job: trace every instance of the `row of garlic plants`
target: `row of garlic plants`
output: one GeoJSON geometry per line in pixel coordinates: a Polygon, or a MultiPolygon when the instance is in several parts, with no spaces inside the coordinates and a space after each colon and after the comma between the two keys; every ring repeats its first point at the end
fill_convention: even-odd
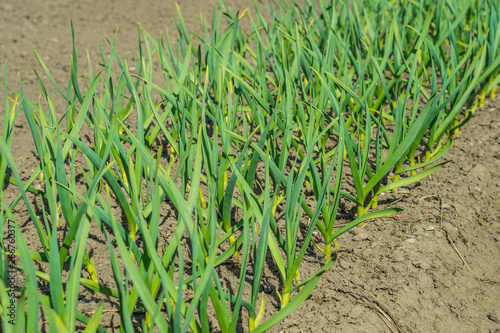
{"type": "Polygon", "coordinates": [[[78,310],[78,297],[84,287],[102,296],[119,299],[121,331],[132,332],[138,319],[143,331],[182,332],[235,331],[243,315],[246,319],[245,330],[262,333],[296,310],[308,297],[323,274],[331,268],[338,256],[338,237],[366,221],[396,213],[398,208],[377,209],[379,195],[422,179],[446,163],[441,161],[456,136],[488,94],[494,95],[500,79],[499,27],[500,9],[496,1],[378,1],[306,2],[271,1],[266,10],[256,3],[251,11],[235,12],[221,5],[199,35],[190,35],[180,12],[176,24],[179,36],[173,45],[168,34],[156,39],[139,26],[139,51],[132,57],[122,58],[115,50],[116,39],[100,42],[102,62],[96,71],[89,59],[85,82],[79,81],[81,57],[73,45],[71,76],[66,87],[58,87],[47,66],[34,51],[53,88],[48,89],[36,72],[44,103],[29,101],[20,85],[14,100],[8,100],[9,88],[5,86],[5,112],[0,163],[2,232],[14,225],[17,249],[13,254],[2,242],[1,288],[2,322],[4,332],[39,331],[42,310],[51,332],[75,332],[77,320],[90,332],[107,330],[99,325],[107,302],[103,300],[91,316],[78,310]],[[30,178],[23,182],[11,151],[15,125],[21,111],[29,123],[40,164],[30,178]],[[103,283],[87,243],[90,234],[99,234],[107,244],[115,284],[103,283]],[[9,325],[9,260],[13,256],[21,261],[13,267],[24,274],[24,284],[18,288],[16,326],[9,325]],[[24,205],[38,234],[39,251],[29,251],[14,211],[24,205]],[[229,262],[237,262],[237,288],[226,285],[217,268],[229,262]],[[311,276],[301,276],[301,268],[312,250],[322,257],[323,263],[311,276]],[[170,239],[160,238],[165,212],[173,209],[177,220],[170,239]],[[346,226],[335,227],[341,201],[357,212],[346,226]],[[268,304],[274,296],[263,292],[264,281],[273,278],[278,286],[278,311],[268,304]],[[18,197],[9,203],[3,194],[5,185],[18,187],[18,197]],[[50,283],[50,295],[39,292],[40,280],[50,283]],[[56,98],[66,101],[63,115],[54,108],[56,98]],[[81,133],[85,125],[94,133],[89,143],[81,133]],[[47,270],[37,270],[36,262],[48,263],[47,270]],[[276,267],[277,276],[265,272],[276,267]]]}

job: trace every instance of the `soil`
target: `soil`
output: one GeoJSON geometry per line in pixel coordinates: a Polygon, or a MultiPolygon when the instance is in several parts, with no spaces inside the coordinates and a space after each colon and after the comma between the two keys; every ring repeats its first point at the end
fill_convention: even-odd
{"type": "MultiPolygon", "coordinates": [[[[401,189],[397,195],[387,194],[381,198],[380,207],[401,207],[405,210],[392,218],[376,220],[339,238],[342,252],[338,261],[322,278],[312,295],[297,311],[270,331],[279,332],[500,332],[500,96],[495,100],[488,100],[456,138],[452,150],[444,157],[452,161],[416,185],[401,189]]],[[[19,85],[17,75],[22,79],[23,88],[32,100],[37,101],[40,90],[32,66],[39,74],[43,71],[32,51],[33,44],[58,84],[65,87],[70,74],[70,58],[72,50],[70,18],[74,24],[77,46],[88,50],[91,59],[98,59],[99,51],[98,41],[99,33],[111,37],[119,26],[117,48],[120,53],[137,50],[137,21],[153,36],[158,36],[168,26],[172,39],[177,38],[171,17],[177,16],[174,1],[67,1],[3,0],[0,4],[0,64],[8,63],[8,84],[16,90],[19,85]]],[[[12,151],[25,180],[38,164],[30,131],[24,116],[20,115],[15,127],[12,151]]],[[[179,6],[189,30],[195,32],[201,29],[200,12],[210,18],[215,1],[181,0],[179,6]]],[[[100,277],[114,286],[105,243],[98,237],[90,237],[89,242],[100,277]]],[[[90,315],[98,303],[93,293],[82,288],[79,310],[90,315]]],[[[118,332],[119,314],[109,310],[103,314],[100,324],[118,332]]],[[[37,238],[35,229],[26,223],[21,226],[29,245],[30,237],[37,238]]],[[[312,257],[300,271],[303,276],[319,267],[312,257]]],[[[230,1],[237,9],[252,7],[251,0],[230,1]]],[[[116,300],[106,304],[106,309],[117,309],[116,300]]],[[[28,219],[26,212],[18,211],[18,218],[28,219]]],[[[267,290],[278,290],[280,285],[268,285],[267,290]]],[[[42,80],[49,86],[48,77],[41,75],[42,80]]],[[[2,93],[0,105],[5,105],[2,93]]],[[[274,299],[269,304],[278,305],[274,299]]]]}

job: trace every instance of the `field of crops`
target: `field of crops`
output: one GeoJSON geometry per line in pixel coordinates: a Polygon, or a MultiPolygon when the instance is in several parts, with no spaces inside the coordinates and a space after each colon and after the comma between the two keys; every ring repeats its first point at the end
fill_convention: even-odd
{"type": "Polygon", "coordinates": [[[494,98],[500,81],[500,6],[496,0],[458,1],[303,1],[256,3],[251,11],[236,11],[224,6],[203,22],[203,31],[189,32],[179,10],[176,22],[178,39],[172,44],[168,34],[155,37],[138,25],[139,51],[132,56],[122,56],[115,48],[116,35],[101,39],[99,68],[74,43],[67,85],[58,85],[51,74],[51,66],[34,50],[44,73],[37,73],[41,100],[32,100],[24,93],[22,81],[18,86],[4,86],[5,104],[0,165],[1,233],[13,236],[2,239],[1,292],[3,330],[7,332],[47,330],[51,332],[73,332],[77,321],[89,332],[107,332],[100,319],[110,300],[118,302],[121,330],[152,332],[267,331],[303,305],[324,274],[332,268],[343,251],[343,234],[381,217],[397,214],[401,209],[394,207],[378,209],[379,197],[418,182],[447,163],[446,157],[461,129],[488,97],[494,98]],[[11,149],[18,117],[26,117],[39,160],[29,180],[23,182],[11,149]],[[22,271],[24,279],[17,291],[15,325],[9,325],[9,282],[12,271],[22,271]],[[24,238],[13,210],[23,205],[36,229],[37,240],[24,238]],[[78,311],[79,295],[84,287],[103,301],[92,315],[78,311]],[[97,233],[108,249],[109,262],[97,262],[88,243],[89,235],[97,233]],[[229,286],[220,268],[230,266],[239,283],[229,286]],[[303,274],[302,265],[312,257],[320,263],[315,272],[303,274]],[[339,207],[352,213],[349,222],[338,226],[339,207]],[[17,197],[9,202],[3,193],[6,186],[17,187],[17,197]],[[111,266],[113,275],[104,282],[99,268],[103,265],[111,266]],[[265,286],[274,279],[281,288],[271,293],[265,286]],[[64,99],[64,112],[55,108],[54,99],[64,99]],[[278,309],[268,301],[277,296],[279,300],[278,309]],[[17,250],[9,251],[11,239],[17,250]]]}

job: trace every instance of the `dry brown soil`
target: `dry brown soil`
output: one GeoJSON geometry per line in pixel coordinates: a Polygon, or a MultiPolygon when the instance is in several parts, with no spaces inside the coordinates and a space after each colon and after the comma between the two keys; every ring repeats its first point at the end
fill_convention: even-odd
{"type": "MultiPolygon", "coordinates": [[[[500,332],[500,98],[487,102],[462,131],[446,158],[453,160],[428,178],[414,186],[402,189],[398,195],[386,194],[381,201],[381,206],[398,206],[405,210],[391,219],[377,220],[342,237],[339,241],[344,250],[334,268],[325,274],[310,298],[298,310],[271,331],[276,332],[417,332],[500,332]]],[[[137,47],[137,21],[155,37],[168,26],[172,38],[177,37],[171,17],[176,15],[174,1],[135,1],[1,0],[0,5],[0,64],[8,63],[8,83],[17,89],[19,73],[25,90],[33,101],[40,93],[32,67],[42,72],[32,50],[33,44],[51,71],[56,81],[65,87],[70,73],[71,37],[70,18],[74,24],[78,46],[88,51],[92,59],[99,59],[98,34],[112,36],[116,28],[120,28],[117,45],[120,53],[135,51],[137,47]]],[[[16,127],[12,152],[26,179],[36,164],[32,139],[25,118],[21,115],[16,127]]],[[[201,27],[200,12],[210,18],[215,1],[180,0],[179,5],[190,31],[199,31],[201,27]]],[[[79,310],[90,314],[97,304],[91,293],[83,291],[79,310]]],[[[118,315],[114,312],[105,312],[100,323],[108,327],[117,325],[118,315]]],[[[105,243],[89,239],[96,257],[108,251],[105,243]]],[[[96,261],[101,277],[111,272],[109,264],[96,261]]],[[[251,0],[230,1],[238,10],[251,6],[251,0]]],[[[25,238],[36,237],[34,229],[24,224],[25,238]]],[[[311,260],[311,270],[318,266],[311,260]]],[[[2,94],[0,104],[3,108],[4,99],[2,94]]],[[[40,76],[49,85],[45,75],[40,76]]],[[[307,275],[307,265],[302,274],[307,275]]]]}

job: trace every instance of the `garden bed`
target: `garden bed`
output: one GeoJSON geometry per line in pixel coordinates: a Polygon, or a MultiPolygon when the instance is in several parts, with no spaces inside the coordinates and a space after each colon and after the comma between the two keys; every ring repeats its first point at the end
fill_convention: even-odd
{"type": "MultiPolygon", "coordinates": [[[[339,239],[341,250],[337,263],[323,275],[310,296],[297,311],[272,328],[272,332],[382,332],[386,331],[421,332],[500,332],[500,312],[497,307],[500,296],[500,255],[500,98],[486,101],[455,140],[453,146],[444,158],[452,161],[417,183],[400,188],[397,195],[387,192],[379,198],[379,208],[400,207],[405,210],[390,217],[367,222],[364,228],[356,228],[339,239]]],[[[116,27],[120,27],[116,45],[119,52],[137,50],[137,20],[150,33],[156,36],[168,25],[172,41],[177,37],[171,17],[176,17],[175,4],[169,3],[123,1],[119,3],[83,1],[74,6],[66,1],[57,1],[44,6],[38,1],[4,1],[0,6],[2,43],[0,50],[0,63],[8,62],[7,76],[9,85],[18,87],[16,75],[19,71],[25,93],[33,101],[37,101],[40,88],[30,67],[34,66],[48,87],[48,80],[32,52],[33,44],[58,84],[65,87],[71,71],[72,36],[69,19],[73,20],[78,45],[89,50],[90,58],[96,65],[99,60],[98,33],[112,37],[116,27]]],[[[24,115],[20,115],[15,125],[11,151],[20,172],[21,180],[26,181],[39,164],[30,129],[24,115]]],[[[114,286],[113,270],[109,262],[108,245],[98,228],[88,236],[87,250],[94,260],[101,284],[114,286]]],[[[209,18],[214,6],[213,2],[183,1],[179,5],[189,31],[201,31],[199,11],[209,18]]],[[[40,251],[37,232],[24,208],[14,212],[30,250],[40,251]]],[[[118,331],[120,320],[118,299],[110,297],[105,303],[100,325],[112,331],[118,331]]],[[[90,318],[103,297],[80,285],[78,310],[90,318]]],[[[234,293],[238,285],[239,265],[229,262],[216,268],[226,287],[231,286],[234,293]]],[[[300,266],[301,275],[306,277],[316,272],[324,260],[311,252],[300,266]]],[[[159,230],[160,238],[167,240],[172,237],[171,223],[178,218],[162,210],[164,221],[159,230]]],[[[355,219],[355,207],[340,205],[337,227],[355,219]]],[[[280,298],[271,296],[266,299],[265,321],[277,312],[280,306],[280,298]]],[[[274,295],[282,288],[277,278],[263,282],[265,294],[274,295]]],[[[6,201],[11,202],[18,193],[11,185],[5,192],[6,201]]],[[[235,1],[235,9],[244,9],[252,5],[247,1],[235,1]]],[[[64,109],[64,102],[59,100],[55,105],[56,109],[64,109]]],[[[246,321],[238,323],[238,330],[246,329],[246,321]]],[[[48,292],[48,286],[41,285],[40,293],[48,292]]],[[[273,276],[271,269],[262,276],[273,276]]],[[[42,317],[42,322],[48,323],[48,317],[42,317]]],[[[134,322],[142,320],[139,313],[134,322]]]]}

